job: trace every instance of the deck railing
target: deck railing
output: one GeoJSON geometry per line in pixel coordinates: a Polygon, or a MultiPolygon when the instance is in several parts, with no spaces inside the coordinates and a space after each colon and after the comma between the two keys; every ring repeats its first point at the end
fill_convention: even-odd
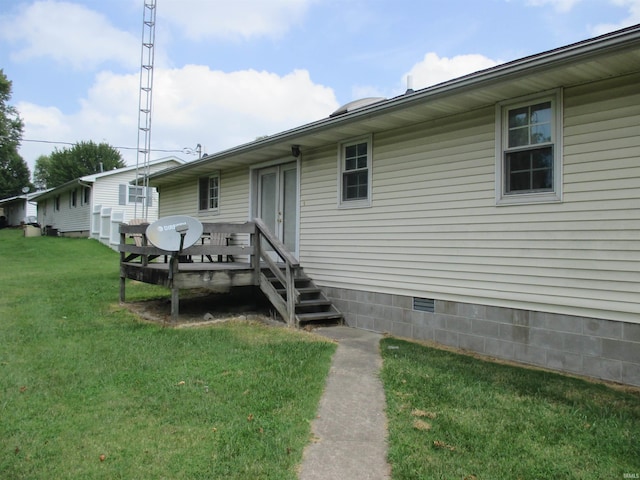
{"type": "Polygon", "coordinates": [[[300,265],[297,259],[290,253],[282,242],[272,234],[264,222],[257,217],[254,221],[256,229],[256,237],[252,243],[256,251],[255,258],[260,259],[254,267],[262,289],[279,312],[287,322],[289,326],[294,326],[296,322],[295,317],[295,306],[299,298],[299,294],[295,288],[295,275],[300,265]],[[273,288],[271,283],[262,272],[262,264],[266,264],[271,272],[284,287],[286,292],[286,304],[273,288]],[[272,250],[265,249],[266,244],[270,246],[272,250]],[[284,271],[280,265],[284,263],[284,271]]]}
{"type": "MultiPolygon", "coordinates": [[[[180,251],[180,257],[191,257],[192,261],[224,257],[229,258],[235,258],[245,256],[250,257],[255,254],[253,245],[234,244],[232,239],[240,235],[253,235],[256,227],[252,221],[240,224],[230,223],[203,223],[203,233],[201,239],[193,245],[180,251]],[[219,241],[220,238],[229,239],[228,241],[219,241]]],[[[146,265],[155,258],[169,256],[173,253],[153,246],[148,240],[145,233],[149,224],[130,225],[121,223],[120,230],[120,239],[119,250],[121,254],[121,262],[136,262],[146,265]]]]}

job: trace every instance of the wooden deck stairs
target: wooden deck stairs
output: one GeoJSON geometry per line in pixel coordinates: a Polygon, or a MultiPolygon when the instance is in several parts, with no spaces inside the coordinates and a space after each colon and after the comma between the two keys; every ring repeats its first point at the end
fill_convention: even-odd
{"type": "MultiPolygon", "coordinates": [[[[337,310],[330,300],[326,297],[321,289],[304,272],[301,266],[294,271],[294,296],[295,322],[297,326],[314,323],[342,323],[344,319],[342,313],[337,310]]],[[[261,273],[260,287],[280,314],[286,319],[288,314],[288,292],[286,287],[280,279],[269,269],[264,269],[261,273]]],[[[285,270],[281,269],[282,276],[285,277],[285,270]]]]}

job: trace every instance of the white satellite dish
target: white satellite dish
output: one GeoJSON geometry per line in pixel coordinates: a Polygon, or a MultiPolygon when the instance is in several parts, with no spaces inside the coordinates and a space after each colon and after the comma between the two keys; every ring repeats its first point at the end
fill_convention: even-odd
{"type": "Polygon", "coordinates": [[[177,252],[194,244],[201,238],[203,231],[203,226],[201,222],[193,217],[181,215],[174,215],[161,218],[149,225],[146,230],[147,239],[156,247],[166,251],[177,252]]]}

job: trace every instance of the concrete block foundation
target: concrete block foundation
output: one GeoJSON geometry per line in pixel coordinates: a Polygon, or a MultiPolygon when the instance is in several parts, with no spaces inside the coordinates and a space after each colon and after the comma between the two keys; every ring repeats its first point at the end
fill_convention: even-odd
{"type": "Polygon", "coordinates": [[[413,297],[352,290],[324,286],[325,293],[345,316],[345,323],[352,327],[423,341],[428,341],[501,359],[509,360],[578,375],[640,387],[640,324],[636,324],[600,319],[446,301],[435,299],[433,311],[415,311],[413,297]]]}

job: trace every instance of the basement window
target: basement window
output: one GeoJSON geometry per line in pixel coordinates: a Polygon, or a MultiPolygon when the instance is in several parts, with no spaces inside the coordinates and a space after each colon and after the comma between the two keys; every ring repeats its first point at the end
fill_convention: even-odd
{"type": "Polygon", "coordinates": [[[413,297],[413,310],[418,311],[431,313],[435,313],[435,300],[433,299],[413,297]]]}

